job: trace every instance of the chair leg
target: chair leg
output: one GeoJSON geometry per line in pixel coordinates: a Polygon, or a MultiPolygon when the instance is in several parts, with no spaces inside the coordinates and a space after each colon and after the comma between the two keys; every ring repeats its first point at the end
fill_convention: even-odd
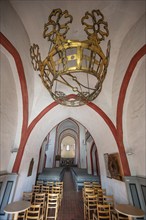
{"type": "Polygon", "coordinates": [[[93,220],[98,220],[97,216],[93,213],[93,220]]]}

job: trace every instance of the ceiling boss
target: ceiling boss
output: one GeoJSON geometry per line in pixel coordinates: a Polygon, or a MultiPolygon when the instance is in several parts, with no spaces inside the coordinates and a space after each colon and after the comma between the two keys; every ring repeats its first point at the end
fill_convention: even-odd
{"type": "Polygon", "coordinates": [[[66,35],[69,29],[69,24],[73,22],[73,17],[69,14],[67,10],[63,11],[60,9],[54,9],[51,13],[48,18],[48,22],[44,26],[43,37],[47,39],[50,43],[47,57],[42,61],[41,56],[39,50],[39,46],[35,44],[30,48],[30,54],[34,70],[40,71],[40,76],[44,85],[48,90],[53,99],[57,102],[62,105],[69,106],[80,106],[94,100],[98,96],[101,91],[103,82],[105,78],[109,61],[110,47],[110,41],[108,41],[107,47],[106,54],[104,54],[101,48],[100,43],[109,35],[108,26],[107,22],[104,21],[104,17],[102,13],[98,10],[92,10],[92,12],[86,12],[84,17],[81,18],[81,23],[85,26],[84,30],[87,35],[87,39],[83,41],[72,40],[66,39],[66,35]]]}

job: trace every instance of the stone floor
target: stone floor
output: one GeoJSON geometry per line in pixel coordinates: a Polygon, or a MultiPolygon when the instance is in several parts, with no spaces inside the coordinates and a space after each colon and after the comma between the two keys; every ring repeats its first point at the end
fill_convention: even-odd
{"type": "Polygon", "coordinates": [[[57,220],[84,220],[83,211],[83,204],[82,195],[82,191],[77,192],[75,189],[75,186],[74,186],[71,174],[69,170],[66,170],[64,176],[63,183],[64,181],[64,193],[62,202],[61,207],[59,211],[57,220]]]}

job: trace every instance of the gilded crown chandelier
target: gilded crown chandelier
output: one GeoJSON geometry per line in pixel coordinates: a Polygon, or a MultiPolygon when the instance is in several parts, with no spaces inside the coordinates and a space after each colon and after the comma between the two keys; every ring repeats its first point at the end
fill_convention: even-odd
{"type": "Polygon", "coordinates": [[[100,46],[101,41],[105,40],[105,37],[108,37],[109,33],[108,26],[107,22],[104,21],[104,17],[100,10],[92,10],[92,12],[86,12],[84,17],[81,18],[81,23],[85,26],[84,30],[87,35],[87,39],[83,41],[73,40],[66,39],[66,35],[69,29],[69,24],[73,22],[73,17],[69,14],[67,10],[63,11],[60,9],[54,9],[51,13],[48,18],[48,22],[44,25],[44,29],[43,36],[45,38],[50,42],[49,49],[47,56],[42,62],[41,57],[39,50],[39,46],[35,44],[30,48],[30,54],[34,70],[40,71],[40,74],[39,74],[44,85],[48,90],[53,99],[57,102],[62,105],[69,106],[80,106],[94,100],[98,96],[101,91],[103,82],[105,78],[109,61],[110,47],[110,41],[108,41],[106,52],[106,56],[103,52],[100,46]]]}

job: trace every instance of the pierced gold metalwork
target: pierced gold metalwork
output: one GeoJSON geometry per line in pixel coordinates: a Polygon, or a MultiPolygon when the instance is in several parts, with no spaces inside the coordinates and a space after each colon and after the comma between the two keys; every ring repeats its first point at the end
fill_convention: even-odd
{"type": "Polygon", "coordinates": [[[109,36],[108,26],[107,22],[104,21],[104,17],[99,10],[94,10],[90,13],[86,12],[84,17],[82,17],[81,22],[85,27],[84,30],[88,36],[88,40],[80,41],[70,40],[66,39],[66,35],[69,29],[69,24],[73,22],[73,18],[66,9],[64,12],[60,9],[54,9],[51,13],[48,18],[48,22],[44,26],[43,37],[48,39],[50,43],[50,48],[47,56],[42,62],[41,57],[39,50],[39,46],[35,44],[30,48],[30,54],[34,70],[40,71],[40,76],[43,83],[50,93],[53,99],[59,103],[63,105],[70,106],[78,106],[83,105],[90,101],[92,101],[98,96],[101,91],[103,82],[105,78],[109,61],[110,49],[110,41],[108,41],[106,56],[103,52],[100,46],[101,41],[105,40],[105,37],[109,36]]]}

